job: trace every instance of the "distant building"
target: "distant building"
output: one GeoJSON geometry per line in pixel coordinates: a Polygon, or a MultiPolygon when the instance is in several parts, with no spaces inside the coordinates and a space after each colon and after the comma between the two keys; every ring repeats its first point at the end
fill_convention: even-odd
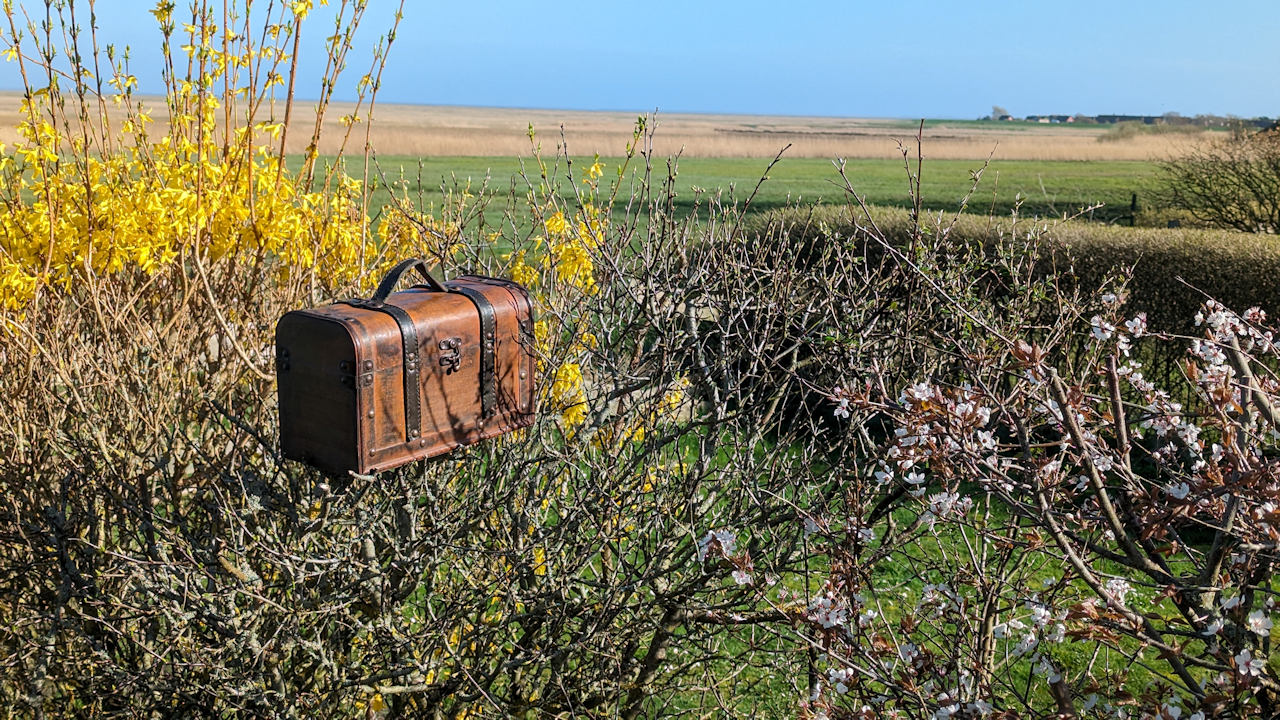
{"type": "MultiPolygon", "coordinates": [[[[1167,113],[1161,116],[1106,114],[1094,116],[1082,115],[1028,115],[1023,119],[1027,122],[1045,124],[1071,123],[1086,124],[1111,124],[1128,123],[1150,125],[1193,125],[1204,128],[1250,127],[1260,129],[1275,128],[1278,122],[1268,117],[1258,117],[1247,119],[1229,116],[1199,115],[1192,117],[1185,117],[1175,113],[1167,113]]],[[[1016,118],[1001,115],[999,120],[1012,120],[1016,118]]]]}

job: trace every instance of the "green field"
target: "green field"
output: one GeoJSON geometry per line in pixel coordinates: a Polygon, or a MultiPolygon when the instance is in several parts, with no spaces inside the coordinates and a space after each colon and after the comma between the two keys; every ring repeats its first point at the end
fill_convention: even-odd
{"type": "MultiPolygon", "coordinates": [[[[1061,216],[1095,204],[1103,206],[1092,212],[1093,219],[1129,225],[1135,193],[1140,207],[1148,203],[1156,169],[1155,163],[1123,161],[996,161],[984,172],[981,185],[970,201],[970,212],[1008,215],[1020,201],[1022,215],[1061,216]]],[[[382,157],[378,163],[390,182],[403,178],[411,197],[426,209],[440,206],[443,187],[465,186],[469,182],[473,194],[487,180],[489,192],[498,196],[485,215],[487,220],[497,219],[514,180],[518,196],[524,196],[520,159],[502,157],[452,157],[432,158],[382,157]]],[[[846,200],[843,182],[831,161],[818,159],[784,159],[769,174],[751,207],[761,210],[808,203],[839,204],[846,200]]],[[[696,188],[723,192],[722,199],[744,201],[751,193],[768,166],[768,160],[741,158],[689,158],[678,161],[675,185],[677,208],[687,211],[693,206],[696,188]]],[[[856,191],[871,205],[910,207],[908,176],[903,164],[895,160],[849,160],[846,172],[856,191]]],[[[955,211],[972,184],[972,174],[983,166],[980,161],[925,159],[922,175],[922,195],[926,209],[955,211]]],[[[668,175],[665,159],[653,164],[655,187],[668,175]]],[[[616,179],[617,158],[604,158],[607,179],[616,179]]],[[[578,179],[591,159],[575,159],[574,174],[578,179]]],[[[525,158],[525,167],[536,183],[537,166],[525,158]]],[[[373,207],[383,205],[384,191],[375,192],[373,207]]],[[[643,171],[643,160],[633,160],[630,171],[643,171]]],[[[627,180],[619,196],[628,198],[631,184],[627,180]]]]}

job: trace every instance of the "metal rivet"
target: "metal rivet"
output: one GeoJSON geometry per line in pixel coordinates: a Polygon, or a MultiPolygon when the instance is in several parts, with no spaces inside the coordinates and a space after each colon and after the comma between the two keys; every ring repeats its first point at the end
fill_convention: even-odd
{"type": "Polygon", "coordinates": [[[372,418],[375,416],[375,412],[373,410],[369,410],[367,414],[368,418],[372,418]]]}
{"type": "Polygon", "coordinates": [[[525,371],[521,371],[519,374],[519,378],[523,379],[526,378],[527,373],[525,371]]]}
{"type": "Polygon", "coordinates": [[[375,451],[374,449],[370,449],[369,451],[369,455],[371,456],[375,455],[375,451]]]}

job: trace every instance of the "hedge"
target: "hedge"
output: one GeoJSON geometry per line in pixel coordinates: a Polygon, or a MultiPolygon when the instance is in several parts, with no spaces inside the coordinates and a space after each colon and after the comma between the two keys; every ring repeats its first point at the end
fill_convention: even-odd
{"type": "MultiPolygon", "coordinates": [[[[1100,286],[1108,276],[1132,267],[1128,301],[1128,312],[1146,312],[1151,330],[1188,333],[1197,332],[1192,320],[1207,294],[1237,311],[1257,305],[1274,317],[1280,310],[1280,236],[1199,229],[1130,228],[1077,220],[1018,219],[1016,226],[1011,218],[992,218],[976,215],[962,215],[949,234],[954,242],[979,242],[989,246],[1010,237],[1043,228],[1047,252],[1040,265],[1048,272],[1060,272],[1062,281],[1077,282],[1084,288],[1100,286]]],[[[769,212],[755,219],[752,231],[787,232],[796,242],[815,243],[858,237],[847,207],[817,206],[769,212]]],[[[910,215],[905,209],[873,207],[870,216],[892,244],[905,244],[910,238],[910,215]]],[[[938,226],[936,213],[932,220],[922,222],[928,229],[938,226]]],[[[860,225],[868,224],[860,211],[856,211],[860,225]]],[[[952,216],[946,216],[943,226],[949,225],[952,216]]]]}

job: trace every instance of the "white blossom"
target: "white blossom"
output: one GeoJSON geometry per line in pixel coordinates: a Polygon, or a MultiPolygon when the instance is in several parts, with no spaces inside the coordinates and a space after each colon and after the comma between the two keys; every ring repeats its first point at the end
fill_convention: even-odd
{"type": "Polygon", "coordinates": [[[955,597],[955,595],[951,588],[945,583],[937,584],[925,584],[920,602],[923,605],[933,605],[941,609],[948,607],[950,603],[955,597]]]}
{"type": "Polygon", "coordinates": [[[853,675],[853,671],[849,669],[828,669],[828,684],[836,691],[837,695],[842,695],[848,692],[849,687],[849,683],[853,675]]]}
{"type": "Polygon", "coordinates": [[[841,604],[834,598],[828,595],[820,595],[813,600],[808,610],[808,615],[810,619],[828,629],[846,624],[848,617],[848,609],[841,604]]]}
{"type": "Polygon", "coordinates": [[[1126,581],[1120,578],[1112,578],[1105,584],[1104,588],[1118,603],[1122,605],[1126,603],[1127,597],[1132,590],[1131,585],[1126,581]]]}
{"type": "Polygon", "coordinates": [[[1255,610],[1248,615],[1247,620],[1247,627],[1252,633],[1263,636],[1268,636],[1273,626],[1272,622],[1262,610],[1255,610]]]}
{"type": "Polygon", "coordinates": [[[1012,634],[1011,631],[1015,631],[1023,629],[1027,626],[1019,620],[1013,619],[1005,623],[1000,623],[993,627],[993,636],[998,639],[1002,639],[1012,634]]]}
{"type": "Polygon", "coordinates": [[[976,435],[979,446],[984,450],[990,451],[996,449],[997,443],[994,432],[984,430],[978,430],[976,435]]]}
{"type": "Polygon", "coordinates": [[[1037,627],[1045,627],[1052,618],[1052,614],[1047,607],[1039,603],[1033,601],[1029,601],[1025,604],[1031,614],[1032,621],[1037,627]]]}
{"type": "Polygon", "coordinates": [[[1265,670],[1266,664],[1263,659],[1253,657],[1249,649],[1245,648],[1240,653],[1236,655],[1234,659],[1239,673],[1246,676],[1259,676],[1265,670]]]}
{"type": "Polygon", "coordinates": [[[1134,337],[1140,337],[1146,333],[1147,327],[1147,317],[1145,312],[1144,312],[1125,322],[1125,329],[1134,337]]]}
{"type": "Polygon", "coordinates": [[[1096,314],[1091,320],[1091,332],[1094,338],[1100,341],[1105,341],[1111,338],[1116,330],[1115,326],[1107,322],[1096,314]]]}
{"type": "Polygon", "coordinates": [[[1039,643],[1039,637],[1033,632],[1026,632],[1013,649],[1013,654],[1019,656],[1024,655],[1034,650],[1039,643]]]}
{"type": "Polygon", "coordinates": [[[935,394],[935,389],[928,381],[921,381],[904,391],[899,397],[899,401],[904,403],[909,400],[922,401],[932,400],[935,394]]]}
{"type": "Polygon", "coordinates": [[[993,706],[988,702],[981,700],[977,700],[968,704],[967,708],[971,714],[975,714],[981,716],[988,716],[993,710],[993,706]]]}
{"type": "Polygon", "coordinates": [[[1227,361],[1226,356],[1218,346],[1214,343],[1198,339],[1193,341],[1190,350],[1192,354],[1206,361],[1211,365],[1224,365],[1227,361]]]}
{"type": "Polygon", "coordinates": [[[837,404],[833,412],[835,417],[848,418],[850,414],[849,409],[850,395],[842,386],[837,386],[833,388],[830,398],[837,404]]]}
{"type": "Polygon", "coordinates": [[[1051,684],[1060,682],[1062,678],[1061,674],[1057,670],[1047,656],[1041,655],[1038,663],[1035,668],[1036,674],[1044,675],[1051,684]]]}
{"type": "Polygon", "coordinates": [[[736,548],[736,536],[728,530],[712,530],[708,534],[698,541],[697,554],[700,563],[710,554],[713,547],[718,548],[721,555],[725,557],[732,556],[736,548]]]}
{"type": "Polygon", "coordinates": [[[1200,432],[1200,428],[1192,423],[1186,422],[1178,425],[1178,433],[1183,440],[1188,445],[1196,445],[1200,432]]]}
{"type": "Polygon", "coordinates": [[[916,645],[912,643],[905,643],[898,648],[898,655],[900,660],[908,663],[913,661],[918,655],[918,649],[916,645]]]}

